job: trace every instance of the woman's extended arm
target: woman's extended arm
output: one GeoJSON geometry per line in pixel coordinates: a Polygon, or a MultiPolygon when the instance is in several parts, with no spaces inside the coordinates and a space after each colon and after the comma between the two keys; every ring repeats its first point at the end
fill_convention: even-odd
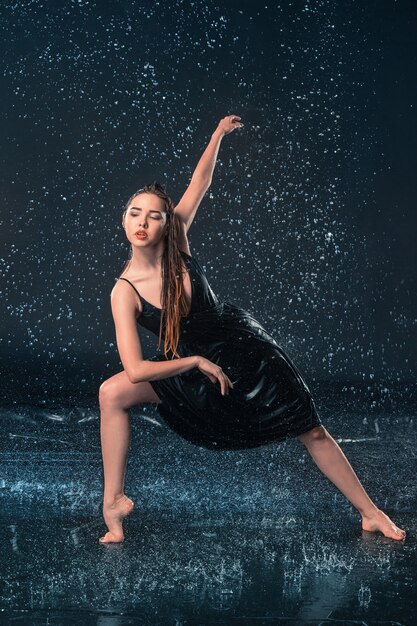
{"type": "Polygon", "coordinates": [[[137,364],[137,368],[132,376],[131,381],[132,383],[136,383],[144,381],[157,380],[168,378],[185,372],[198,366],[200,358],[198,355],[192,355],[187,357],[177,358],[172,360],[160,361],[156,361],[144,360],[137,364]]]}
{"type": "Polygon", "coordinates": [[[196,367],[211,379],[212,383],[219,382],[222,394],[228,393],[228,385],[233,386],[230,380],[219,365],[200,355],[193,355],[172,360],[160,361],[144,360],[140,338],[137,328],[136,314],[137,310],[137,302],[132,290],[126,291],[127,287],[125,281],[118,281],[111,292],[111,307],[115,326],[118,351],[126,374],[131,383],[136,383],[153,380],[158,380],[171,377],[185,372],[196,367]]]}
{"type": "Polygon", "coordinates": [[[222,395],[229,394],[229,387],[233,388],[233,384],[228,375],[222,369],[219,365],[200,355],[194,355],[173,360],[153,362],[154,361],[142,361],[136,378],[130,382],[138,382],[163,379],[182,373],[196,367],[210,379],[212,383],[219,382],[222,395]]]}
{"type": "Polygon", "coordinates": [[[199,161],[196,167],[192,178],[199,178],[200,180],[211,181],[216,162],[221,141],[224,135],[228,134],[235,129],[243,126],[239,116],[232,115],[222,118],[212,135],[209,143],[199,161]]]}
{"type": "Polygon", "coordinates": [[[128,287],[126,281],[117,281],[111,293],[111,306],[115,327],[118,351],[125,372],[131,383],[135,383],[150,380],[157,380],[180,374],[197,366],[199,359],[198,355],[164,362],[154,362],[144,359],[140,336],[137,329],[136,313],[137,305],[136,297],[133,290],[128,287]]]}
{"type": "Polygon", "coordinates": [[[192,176],[190,183],[174,210],[175,213],[179,216],[186,226],[187,232],[190,227],[200,203],[211,183],[214,169],[221,141],[224,135],[228,134],[235,129],[243,126],[239,116],[232,115],[222,118],[212,135],[209,143],[199,161],[192,176]]]}

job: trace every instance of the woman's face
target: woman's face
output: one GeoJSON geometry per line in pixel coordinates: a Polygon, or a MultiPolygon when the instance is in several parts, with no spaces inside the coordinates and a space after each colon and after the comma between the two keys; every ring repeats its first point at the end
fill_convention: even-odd
{"type": "Polygon", "coordinates": [[[122,221],[127,237],[133,246],[146,247],[157,244],[164,236],[166,231],[166,213],[164,201],[155,194],[147,193],[142,193],[135,196],[130,203],[122,221]],[[144,232],[145,236],[142,237],[138,235],[138,231],[144,232]]]}

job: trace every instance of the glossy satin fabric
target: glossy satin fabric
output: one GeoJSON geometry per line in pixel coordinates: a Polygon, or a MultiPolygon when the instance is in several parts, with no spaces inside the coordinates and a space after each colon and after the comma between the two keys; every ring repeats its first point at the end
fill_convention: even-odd
{"type": "MultiPolygon", "coordinates": [[[[234,384],[228,395],[222,396],[219,382],[212,383],[208,377],[196,368],[168,378],[148,381],[162,402],[156,406],[159,414],[168,426],[181,436],[199,446],[215,450],[252,448],[301,434],[322,423],[309,390],[296,366],[275,340],[248,311],[227,301],[220,301],[211,288],[203,270],[196,258],[180,252],[191,277],[192,297],[190,314],[181,320],[178,353],[182,356],[201,355],[220,365],[234,384]]],[[[142,302],[142,312],[137,322],[159,337],[160,310],[149,303],[135,290],[142,302]]],[[[165,361],[164,354],[158,353],[150,361],[165,361]]]]}

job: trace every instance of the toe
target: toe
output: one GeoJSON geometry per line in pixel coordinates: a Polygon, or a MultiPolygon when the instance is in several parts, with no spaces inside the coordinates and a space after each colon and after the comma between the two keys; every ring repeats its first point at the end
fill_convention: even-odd
{"type": "Polygon", "coordinates": [[[99,538],[99,542],[104,543],[116,542],[120,542],[123,541],[124,537],[120,535],[116,535],[110,532],[107,532],[104,537],[99,538]]]}
{"type": "Polygon", "coordinates": [[[386,534],[392,538],[397,539],[403,539],[405,535],[405,532],[402,530],[394,526],[393,526],[390,533],[386,534]]]}

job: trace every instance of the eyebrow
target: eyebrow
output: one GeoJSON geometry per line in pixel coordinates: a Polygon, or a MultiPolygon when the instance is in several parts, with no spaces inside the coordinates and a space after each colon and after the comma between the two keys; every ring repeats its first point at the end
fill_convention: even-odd
{"type": "MultiPolygon", "coordinates": [[[[141,208],[139,207],[130,207],[129,211],[136,210],[141,210],[141,208]]],[[[161,214],[161,211],[156,210],[152,209],[148,212],[156,212],[160,214],[161,214]]]]}

